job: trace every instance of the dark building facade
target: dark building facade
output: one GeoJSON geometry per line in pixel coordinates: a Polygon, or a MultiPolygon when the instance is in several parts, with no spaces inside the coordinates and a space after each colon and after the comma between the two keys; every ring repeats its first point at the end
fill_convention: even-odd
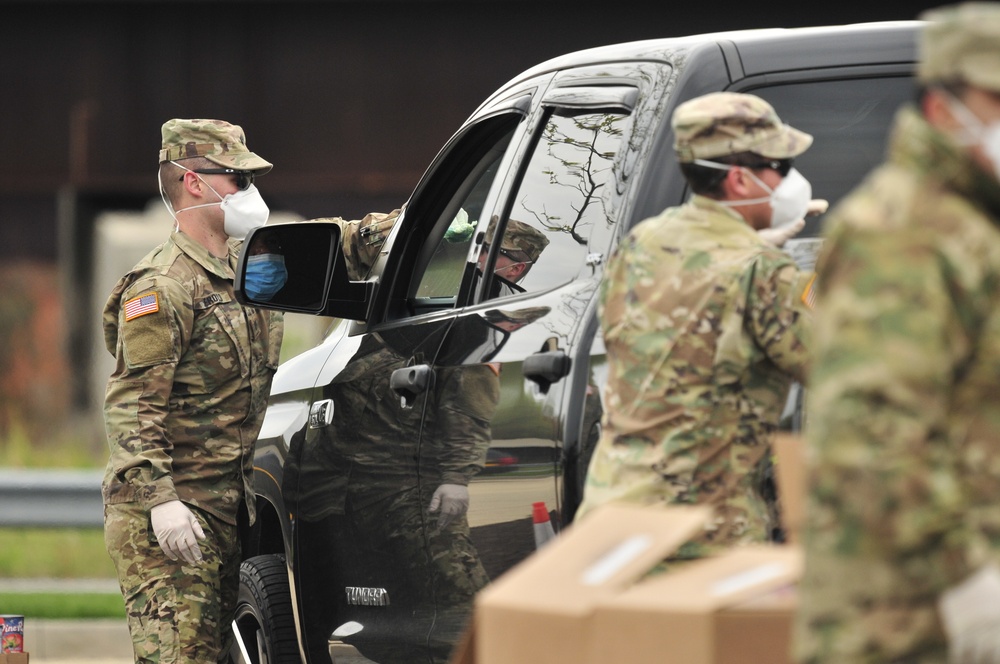
{"type": "MultiPolygon", "coordinates": [[[[490,0],[442,1],[327,0],[323,1],[152,0],[0,2],[4,17],[0,53],[0,77],[6,97],[0,111],[0,258],[51,265],[58,273],[66,327],[65,352],[69,363],[86,353],[97,331],[83,324],[102,303],[89,301],[93,220],[102,210],[140,208],[157,197],[155,173],[161,123],[172,117],[216,117],[243,125],[251,147],[276,165],[259,186],[269,205],[307,218],[332,215],[357,218],[372,210],[390,210],[404,201],[439,148],[484,97],[527,66],[568,51],[622,41],[756,27],[780,27],[910,19],[935,3],[918,0],[904,10],[881,3],[831,3],[718,1],[714,3],[589,2],[490,0]]],[[[71,366],[69,404],[86,404],[85,384],[71,366]]]]}

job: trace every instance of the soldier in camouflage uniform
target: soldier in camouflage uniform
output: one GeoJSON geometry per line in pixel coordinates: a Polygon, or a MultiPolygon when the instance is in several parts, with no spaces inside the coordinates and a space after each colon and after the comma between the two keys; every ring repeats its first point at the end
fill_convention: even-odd
{"type": "Polygon", "coordinates": [[[1000,506],[1000,408],[1000,137],[1000,3],[958,5],[926,13],[920,48],[918,103],[901,108],[894,122],[886,161],[833,211],[817,269],[816,342],[808,405],[809,497],[805,538],[806,563],[795,635],[798,662],[904,662],[918,664],[953,662],[1000,662],[1000,506]]]}
{"type": "Polygon", "coordinates": [[[776,525],[774,509],[761,491],[769,460],[770,440],[793,379],[804,380],[810,311],[804,301],[809,275],[800,272],[790,257],[761,238],[756,231],[772,226],[774,211],[768,192],[796,177],[789,161],[806,150],[813,138],[782,123],[770,105],[753,95],[717,92],[679,105],[672,118],[677,155],[694,195],[687,203],[640,223],[625,238],[610,261],[601,289],[600,316],[608,362],[603,431],[590,464],[578,518],[611,500],[651,504],[710,504],[715,518],[677,557],[688,558],[741,543],[769,541],[776,525]]]}
{"type": "Polygon", "coordinates": [[[125,601],[136,662],[228,662],[241,559],[236,524],[241,509],[252,523],[255,514],[252,468],[254,443],[260,428],[280,350],[282,323],[280,313],[242,307],[234,298],[233,281],[240,242],[248,231],[266,222],[268,210],[252,182],[272,165],[247,149],[242,128],[222,121],[173,119],[163,124],[159,174],[161,194],[177,225],[173,233],[118,282],[107,301],[103,317],[106,345],[118,362],[107,386],[105,420],[111,454],[103,484],[106,545],[115,565],[125,601]]]}
{"type": "MultiPolygon", "coordinates": [[[[506,224],[494,267],[494,278],[491,284],[491,298],[502,297],[522,292],[522,288],[517,285],[528,273],[541,253],[549,243],[549,239],[540,231],[526,223],[511,219],[506,224]]],[[[482,271],[488,257],[490,243],[496,232],[497,218],[493,217],[488,225],[486,235],[487,239],[479,257],[479,266],[482,271]]]]}

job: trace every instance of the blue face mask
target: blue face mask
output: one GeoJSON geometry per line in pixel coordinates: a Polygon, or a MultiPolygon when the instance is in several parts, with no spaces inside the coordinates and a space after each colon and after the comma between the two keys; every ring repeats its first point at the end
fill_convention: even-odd
{"type": "Polygon", "coordinates": [[[287,272],[282,254],[260,254],[247,257],[244,284],[244,291],[249,298],[260,301],[268,301],[285,285],[287,278],[287,272]]]}

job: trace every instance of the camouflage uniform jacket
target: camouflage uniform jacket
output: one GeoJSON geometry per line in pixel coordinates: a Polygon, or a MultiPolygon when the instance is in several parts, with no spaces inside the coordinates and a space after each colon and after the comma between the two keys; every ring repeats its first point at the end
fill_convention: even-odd
{"type": "Polygon", "coordinates": [[[354,280],[364,280],[377,260],[387,237],[398,219],[402,209],[396,209],[389,213],[369,213],[360,220],[348,220],[338,217],[317,218],[309,221],[335,223],[341,228],[341,246],[344,253],[349,279],[354,280]]]}
{"type": "Polygon", "coordinates": [[[1000,552],[1000,411],[996,405],[1000,384],[1000,185],[909,107],[897,115],[887,161],[834,210],[818,266],[815,360],[810,385],[807,431],[810,489],[805,543],[807,558],[796,642],[801,660],[811,662],[945,662],[946,646],[934,607],[939,593],[1000,552]]]}
{"type": "Polygon", "coordinates": [[[173,232],[168,240],[142,259],[114,288],[104,310],[103,321],[107,349],[116,356],[116,367],[108,382],[105,405],[105,423],[111,453],[103,485],[105,503],[138,501],[146,509],[175,498],[208,512],[234,525],[241,498],[246,501],[252,522],[255,514],[252,467],[254,444],[260,428],[272,378],[278,363],[282,332],[281,314],[241,306],[235,299],[232,284],[239,245],[231,242],[228,262],[215,258],[206,249],[181,232],[173,232]]]}
{"type": "Polygon", "coordinates": [[[627,237],[610,262],[602,286],[600,315],[609,366],[603,432],[589,467],[581,513],[612,500],[713,505],[716,514],[700,545],[686,549],[691,556],[742,542],[769,540],[775,515],[760,491],[760,476],[769,459],[769,437],[777,425],[792,379],[803,380],[810,313],[802,297],[809,275],[801,273],[787,254],[766,245],[740,215],[708,198],[696,196],[687,204],[640,223],[627,237]]]}

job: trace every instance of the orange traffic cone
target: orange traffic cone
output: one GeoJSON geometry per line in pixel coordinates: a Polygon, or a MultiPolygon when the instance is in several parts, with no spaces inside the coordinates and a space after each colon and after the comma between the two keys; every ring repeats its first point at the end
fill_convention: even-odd
{"type": "Polygon", "coordinates": [[[536,546],[536,550],[540,548],[545,544],[556,536],[551,522],[549,513],[544,502],[535,502],[532,509],[534,536],[536,546]]]}

